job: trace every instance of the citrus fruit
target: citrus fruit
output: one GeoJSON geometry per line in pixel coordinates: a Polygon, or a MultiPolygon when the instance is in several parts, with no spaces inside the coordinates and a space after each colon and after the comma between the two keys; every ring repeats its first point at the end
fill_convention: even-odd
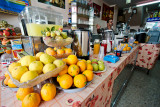
{"type": "Polygon", "coordinates": [[[46,73],[55,69],[57,67],[53,64],[49,63],[50,64],[46,64],[43,68],[43,73],[46,73]]]}
{"type": "Polygon", "coordinates": [[[86,76],[87,80],[88,81],[94,80],[93,79],[94,75],[92,71],[90,70],[86,70],[82,73],[86,76]]]}
{"type": "Polygon", "coordinates": [[[91,64],[91,60],[87,60],[87,64],[91,64]]]}
{"type": "Polygon", "coordinates": [[[127,47],[127,51],[130,51],[131,49],[131,47],[127,47]]]}
{"type": "Polygon", "coordinates": [[[66,48],[65,51],[66,54],[72,53],[72,49],[68,48],[66,48]]]}
{"type": "Polygon", "coordinates": [[[67,63],[67,59],[63,59],[61,60],[67,63]]]}
{"type": "Polygon", "coordinates": [[[69,55],[67,58],[67,64],[72,65],[72,64],[76,64],[78,60],[76,56],[74,55],[69,55]]]}
{"type": "Polygon", "coordinates": [[[52,55],[56,55],[56,51],[53,51],[55,50],[51,48],[47,48],[46,51],[47,54],[52,55]]]}
{"type": "Polygon", "coordinates": [[[76,65],[70,65],[68,69],[68,74],[72,75],[70,76],[75,76],[79,74],[79,67],[76,65]]]}
{"type": "Polygon", "coordinates": [[[40,60],[40,56],[45,53],[43,52],[38,52],[36,55],[36,60],[39,61],[40,60]]]}
{"type": "Polygon", "coordinates": [[[69,66],[65,65],[64,69],[60,72],[59,73],[60,76],[67,73],[68,71],[68,67],[69,66]]]}
{"type": "Polygon", "coordinates": [[[57,49],[57,54],[59,55],[63,55],[64,54],[64,50],[62,49],[57,49]]]}
{"type": "Polygon", "coordinates": [[[33,61],[29,66],[29,70],[31,71],[35,71],[39,74],[42,73],[43,65],[41,61],[33,61]]]}
{"type": "Polygon", "coordinates": [[[21,63],[14,62],[10,64],[8,69],[10,73],[15,67],[20,66],[21,66],[21,63]]]}
{"type": "Polygon", "coordinates": [[[24,97],[30,93],[32,93],[34,91],[33,88],[19,88],[16,94],[17,99],[21,101],[23,101],[24,97]]]}
{"type": "Polygon", "coordinates": [[[26,95],[23,100],[22,103],[22,107],[38,107],[41,101],[40,95],[37,93],[31,93],[27,95],[26,95]]]}
{"type": "Polygon", "coordinates": [[[86,63],[88,62],[84,59],[81,59],[83,60],[79,60],[85,62],[86,63]]]}
{"type": "Polygon", "coordinates": [[[17,87],[10,78],[8,81],[8,86],[12,88],[16,88],[17,87]]]}
{"type": "Polygon", "coordinates": [[[6,71],[5,73],[5,77],[8,77],[9,75],[6,71]]]}
{"type": "Polygon", "coordinates": [[[71,76],[67,74],[65,74],[61,76],[59,82],[60,86],[64,89],[67,89],[71,87],[73,83],[73,80],[71,76]]]}
{"type": "Polygon", "coordinates": [[[47,54],[42,54],[40,57],[40,61],[44,63],[45,64],[52,63],[56,58],[47,54]]]}
{"type": "Polygon", "coordinates": [[[23,82],[28,82],[26,81],[31,80],[37,77],[38,75],[39,74],[35,71],[28,71],[26,72],[22,75],[22,76],[20,80],[21,84],[23,82]]]}
{"type": "Polygon", "coordinates": [[[57,78],[57,82],[61,81],[60,80],[60,76],[58,74],[57,78]]]}
{"type": "Polygon", "coordinates": [[[85,62],[83,61],[78,61],[77,64],[80,68],[80,70],[82,73],[85,69],[86,70],[87,67],[85,62]]]}
{"type": "Polygon", "coordinates": [[[53,99],[55,97],[56,93],[56,89],[55,85],[50,83],[46,83],[45,86],[44,84],[41,90],[41,96],[44,101],[48,101],[53,99]]]}
{"type": "Polygon", "coordinates": [[[24,66],[18,66],[14,68],[11,73],[13,78],[19,81],[21,77],[24,73],[28,71],[28,68],[24,66]]]}
{"type": "Polygon", "coordinates": [[[5,78],[4,83],[6,85],[8,85],[8,80],[11,78],[9,76],[5,78]]]}
{"type": "Polygon", "coordinates": [[[127,49],[125,46],[122,51],[126,51],[127,49]]]}
{"type": "Polygon", "coordinates": [[[56,65],[56,67],[60,67],[65,64],[64,63],[62,60],[57,60],[59,59],[56,60],[52,63],[56,65]]]}
{"type": "Polygon", "coordinates": [[[81,88],[85,86],[87,81],[86,77],[82,74],[79,74],[75,76],[74,79],[74,85],[79,88],[81,88]]]}
{"type": "Polygon", "coordinates": [[[27,66],[28,67],[30,63],[33,63],[31,62],[36,61],[35,57],[28,55],[23,57],[22,56],[21,63],[22,66],[27,66]]]}
{"type": "Polygon", "coordinates": [[[93,67],[92,64],[87,64],[87,70],[89,70],[93,71],[93,67]]]}

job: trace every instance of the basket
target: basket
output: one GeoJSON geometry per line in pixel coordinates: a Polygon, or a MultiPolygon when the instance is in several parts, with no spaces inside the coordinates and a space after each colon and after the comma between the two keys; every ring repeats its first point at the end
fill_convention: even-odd
{"type": "Polygon", "coordinates": [[[10,88],[10,87],[5,85],[4,83],[5,77],[1,82],[1,86],[9,89],[13,91],[18,91],[19,88],[10,88]]]}
{"type": "Polygon", "coordinates": [[[55,40],[52,39],[52,37],[43,37],[43,40],[46,45],[52,47],[61,47],[66,46],[72,43],[73,42],[73,38],[69,39],[55,40]]]}
{"type": "Polygon", "coordinates": [[[7,71],[11,79],[16,86],[20,88],[29,88],[34,86],[38,84],[47,79],[57,75],[60,71],[62,71],[66,64],[65,61],[63,66],[62,64],[62,66],[57,68],[52,71],[48,72],[44,74],[41,74],[35,78],[26,82],[21,83],[17,80],[14,79],[11,74],[8,70],[7,68],[7,71]]]}

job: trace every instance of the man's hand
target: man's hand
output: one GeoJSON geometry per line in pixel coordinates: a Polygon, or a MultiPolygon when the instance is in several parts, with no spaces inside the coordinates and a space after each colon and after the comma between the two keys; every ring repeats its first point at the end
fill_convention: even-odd
{"type": "Polygon", "coordinates": [[[96,28],[99,29],[101,28],[101,26],[97,24],[96,23],[96,28]]]}

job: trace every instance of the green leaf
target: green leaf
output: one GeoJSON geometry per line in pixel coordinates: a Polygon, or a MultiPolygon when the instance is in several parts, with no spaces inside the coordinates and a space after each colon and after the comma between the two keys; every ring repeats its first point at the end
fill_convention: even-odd
{"type": "Polygon", "coordinates": [[[18,99],[20,101],[21,101],[19,97],[18,99]]]}
{"type": "Polygon", "coordinates": [[[51,29],[51,31],[55,31],[55,27],[53,26],[51,29]]]}
{"type": "Polygon", "coordinates": [[[87,82],[84,83],[87,84],[87,82]]]}
{"type": "Polygon", "coordinates": [[[50,33],[50,29],[47,27],[46,28],[48,32],[49,31],[50,33]]]}

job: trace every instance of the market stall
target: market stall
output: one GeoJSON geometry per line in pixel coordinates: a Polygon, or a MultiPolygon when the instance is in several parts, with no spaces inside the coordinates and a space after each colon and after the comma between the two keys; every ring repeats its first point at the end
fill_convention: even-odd
{"type": "MultiPolygon", "coordinates": [[[[52,106],[71,106],[71,105],[75,107],[82,106],[101,106],[103,105],[109,107],[111,103],[112,92],[112,88],[114,83],[114,81],[116,78],[127,64],[131,63],[135,59],[139,46],[135,46],[130,53],[124,54],[122,56],[118,62],[114,64],[106,61],[104,65],[108,68],[107,69],[105,72],[96,74],[94,77],[93,81],[83,90],[79,92],[75,93],[66,93],[62,91],[58,92],[55,98],[55,99],[46,102],[42,102],[40,106],[47,106],[45,107],[52,106]]],[[[3,98],[1,98],[2,104],[1,102],[1,106],[17,106],[15,107],[21,106],[21,102],[17,100],[16,96],[16,92],[4,87],[2,87],[1,90],[1,96],[3,96],[3,98]]],[[[3,74],[6,69],[6,68],[1,69],[3,70],[1,74],[1,82],[4,77],[4,74],[3,74]]]]}

